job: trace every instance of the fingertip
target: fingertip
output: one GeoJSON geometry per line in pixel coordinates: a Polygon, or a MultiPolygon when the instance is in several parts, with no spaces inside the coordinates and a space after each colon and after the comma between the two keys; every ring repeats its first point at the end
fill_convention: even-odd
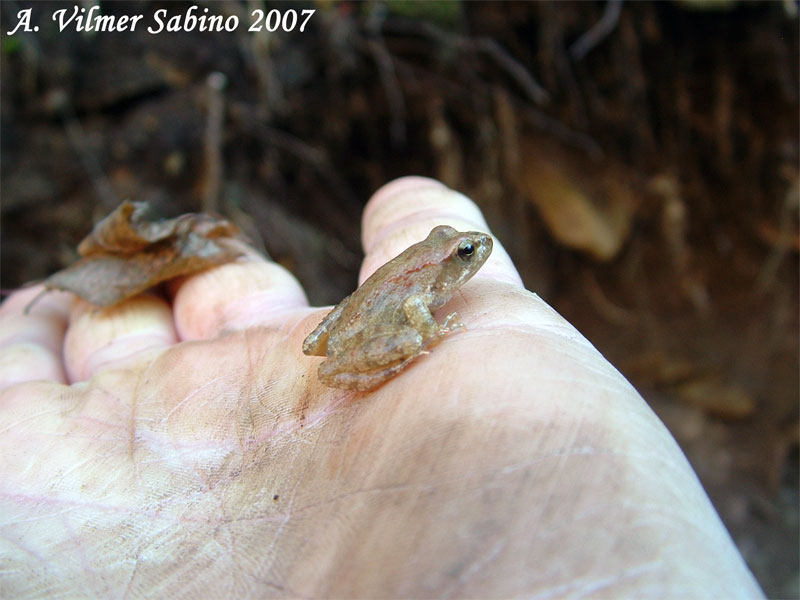
{"type": "Polygon", "coordinates": [[[183,280],[175,292],[173,305],[177,332],[181,340],[211,339],[224,331],[239,330],[254,326],[264,325],[288,311],[307,306],[305,293],[296,278],[283,267],[260,256],[249,255],[246,259],[213,268],[183,280]]]}
{"type": "Polygon", "coordinates": [[[101,308],[82,300],[77,301],[72,311],[64,343],[64,361],[69,381],[86,381],[99,369],[119,365],[146,351],[163,349],[177,342],[170,306],[163,299],[147,294],[141,294],[111,307],[101,308]]]}
{"type": "Polygon", "coordinates": [[[73,293],[53,291],[45,293],[43,284],[20,289],[12,294],[0,305],[0,390],[19,383],[37,380],[67,381],[61,355],[69,310],[75,299],[73,293]]]}
{"type": "Polygon", "coordinates": [[[404,176],[385,184],[376,191],[365,206],[362,217],[362,225],[365,231],[376,228],[376,222],[380,222],[382,215],[382,210],[391,200],[393,196],[399,195],[420,194],[447,188],[439,181],[425,177],[411,175],[413,176],[404,176]]]}
{"type": "Polygon", "coordinates": [[[74,293],[55,290],[46,290],[43,283],[20,288],[11,293],[0,305],[0,318],[12,315],[29,315],[33,317],[61,318],[66,320],[75,297],[74,293]]]}
{"type": "Polygon", "coordinates": [[[365,251],[369,252],[383,237],[392,235],[398,229],[417,229],[430,223],[440,223],[447,222],[457,228],[456,224],[461,223],[461,231],[468,227],[477,230],[487,230],[488,226],[478,206],[467,197],[435,180],[417,176],[406,176],[388,183],[376,191],[365,207],[362,219],[362,239],[365,251]]]}

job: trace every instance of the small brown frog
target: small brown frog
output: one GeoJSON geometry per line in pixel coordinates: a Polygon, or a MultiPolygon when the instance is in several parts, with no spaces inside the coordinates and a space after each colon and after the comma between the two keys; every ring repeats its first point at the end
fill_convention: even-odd
{"type": "Polygon", "coordinates": [[[440,326],[431,313],[443,306],[457,290],[477,272],[491,254],[493,243],[489,235],[478,232],[458,232],[454,228],[442,225],[434,228],[425,240],[413,245],[378,269],[354,292],[336,306],[304,341],[302,350],[306,355],[327,356],[318,369],[319,379],[328,386],[363,391],[373,389],[408,366],[410,362],[436,344],[449,333],[464,326],[453,322],[456,313],[450,314],[440,326]]]}

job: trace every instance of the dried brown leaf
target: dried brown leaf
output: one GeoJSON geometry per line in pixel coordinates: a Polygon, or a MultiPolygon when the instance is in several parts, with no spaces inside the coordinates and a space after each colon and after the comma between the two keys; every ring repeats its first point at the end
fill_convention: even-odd
{"type": "Polygon", "coordinates": [[[162,282],[234,260],[242,253],[221,241],[225,238],[243,238],[238,228],[227,220],[203,214],[189,213],[171,220],[146,221],[147,203],[134,203],[126,201],[94,227],[93,231],[77,246],[82,258],[65,269],[54,274],[45,281],[45,289],[70,291],[90,302],[103,307],[111,306],[162,282]]]}

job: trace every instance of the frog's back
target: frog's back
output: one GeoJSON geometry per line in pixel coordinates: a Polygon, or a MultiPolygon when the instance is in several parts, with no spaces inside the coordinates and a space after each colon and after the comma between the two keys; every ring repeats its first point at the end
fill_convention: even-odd
{"type": "Polygon", "coordinates": [[[342,336],[351,336],[366,328],[376,329],[383,325],[390,325],[406,318],[401,305],[410,292],[404,282],[391,277],[386,277],[376,281],[371,281],[369,286],[363,285],[353,292],[344,302],[344,306],[336,327],[336,334],[342,336]]]}
{"type": "Polygon", "coordinates": [[[430,286],[425,271],[425,265],[405,253],[382,266],[348,297],[343,302],[342,312],[336,325],[335,337],[340,339],[353,336],[366,329],[377,330],[405,324],[407,320],[402,303],[410,296],[417,293],[425,293],[430,286]]]}

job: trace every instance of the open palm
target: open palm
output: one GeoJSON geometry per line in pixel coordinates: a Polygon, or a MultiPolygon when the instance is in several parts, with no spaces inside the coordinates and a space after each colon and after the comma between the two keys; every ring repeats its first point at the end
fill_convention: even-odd
{"type": "MultiPolygon", "coordinates": [[[[0,506],[0,597],[183,597],[471,597],[625,595],[751,597],[759,591],[678,447],[638,394],[594,348],[539,298],[526,290],[499,243],[488,263],[440,312],[457,312],[466,329],[452,335],[405,371],[372,393],[349,392],[321,386],[315,372],[321,359],[302,355],[301,342],[326,312],[308,307],[298,283],[281,267],[257,257],[204,272],[175,286],[172,302],[145,295],[100,312],[64,293],[49,294],[26,317],[21,313],[37,287],[9,297],[0,310],[0,506]]],[[[361,279],[439,224],[485,231],[482,215],[471,201],[430,180],[407,178],[385,186],[369,203],[364,218],[365,261],[361,279]]]]}

